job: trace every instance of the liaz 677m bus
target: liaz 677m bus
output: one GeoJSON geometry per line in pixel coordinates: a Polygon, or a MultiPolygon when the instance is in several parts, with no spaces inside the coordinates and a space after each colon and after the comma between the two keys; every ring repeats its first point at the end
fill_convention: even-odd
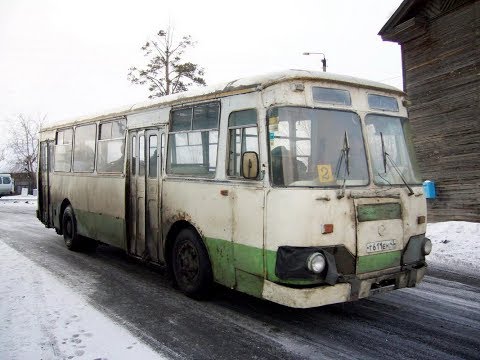
{"type": "Polygon", "coordinates": [[[286,306],[304,308],[362,299],[378,292],[416,286],[423,278],[426,268],[425,256],[431,252],[431,242],[426,237],[426,205],[412,145],[404,92],[379,83],[333,74],[293,70],[233,81],[220,85],[164,97],[157,100],[44,128],[40,134],[40,150],[38,219],[62,235],[68,250],[93,248],[99,242],[122,248],[131,256],[167,267],[181,291],[192,297],[203,298],[215,283],[286,306]]]}

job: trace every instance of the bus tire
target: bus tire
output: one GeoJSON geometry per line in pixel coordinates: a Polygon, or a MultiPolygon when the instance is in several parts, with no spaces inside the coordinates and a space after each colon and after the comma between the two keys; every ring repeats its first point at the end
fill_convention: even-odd
{"type": "Polygon", "coordinates": [[[80,250],[81,246],[80,240],[81,241],[80,237],[77,232],[77,228],[76,219],[71,205],[68,205],[65,209],[63,214],[62,221],[62,230],[65,243],[66,246],[69,250],[76,251],[80,250]]]}
{"type": "Polygon", "coordinates": [[[197,299],[204,299],[209,295],[213,282],[213,274],[211,265],[207,251],[197,233],[192,228],[185,228],[178,233],[173,246],[171,262],[175,281],[179,289],[188,296],[197,299]]]}

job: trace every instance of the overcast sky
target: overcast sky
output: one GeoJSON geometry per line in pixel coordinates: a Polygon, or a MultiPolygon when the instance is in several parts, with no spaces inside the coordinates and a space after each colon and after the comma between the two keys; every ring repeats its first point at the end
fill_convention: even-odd
{"type": "Polygon", "coordinates": [[[276,1],[244,0],[235,2],[225,1],[173,1],[149,0],[124,1],[76,0],[0,0],[0,129],[3,133],[10,120],[20,113],[34,116],[47,114],[47,120],[57,121],[146,100],[148,95],[147,89],[127,82],[128,68],[133,65],[142,65],[143,58],[140,47],[160,29],[172,24],[178,37],[189,33],[197,42],[196,47],[187,53],[188,59],[205,67],[207,84],[229,81],[239,77],[287,69],[321,70],[320,56],[302,56],[303,51],[325,52],[328,63],[328,71],[375,80],[402,88],[400,47],[396,44],[382,41],[377,33],[400,4],[402,0],[354,0],[276,1]]]}

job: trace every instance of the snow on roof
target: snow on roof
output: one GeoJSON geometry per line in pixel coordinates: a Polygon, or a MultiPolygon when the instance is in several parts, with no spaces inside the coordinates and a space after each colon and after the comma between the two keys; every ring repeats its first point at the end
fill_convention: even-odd
{"type": "Polygon", "coordinates": [[[152,109],[168,105],[172,103],[184,100],[185,102],[192,101],[198,98],[206,96],[220,96],[233,91],[246,91],[244,92],[259,90],[283,82],[295,80],[304,80],[323,81],[376,89],[403,95],[403,91],[399,90],[398,88],[377,82],[349,76],[325,72],[302,70],[287,70],[285,71],[268,73],[261,75],[237,79],[229,82],[212,85],[185,92],[168,95],[150,101],[132,104],[104,112],[72,119],[69,121],[61,121],[50,124],[41,130],[48,130],[59,124],[73,124],[83,122],[87,120],[94,120],[122,116],[126,114],[141,110],[152,109]]]}

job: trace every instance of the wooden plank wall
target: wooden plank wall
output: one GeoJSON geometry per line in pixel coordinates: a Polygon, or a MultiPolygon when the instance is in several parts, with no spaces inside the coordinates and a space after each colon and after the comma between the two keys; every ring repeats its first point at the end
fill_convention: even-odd
{"type": "Polygon", "coordinates": [[[402,44],[406,90],[412,105],[408,110],[414,132],[414,140],[422,174],[424,179],[434,180],[437,186],[437,200],[429,200],[429,222],[456,220],[480,222],[480,1],[476,1],[429,22],[426,34],[402,44]]]}

